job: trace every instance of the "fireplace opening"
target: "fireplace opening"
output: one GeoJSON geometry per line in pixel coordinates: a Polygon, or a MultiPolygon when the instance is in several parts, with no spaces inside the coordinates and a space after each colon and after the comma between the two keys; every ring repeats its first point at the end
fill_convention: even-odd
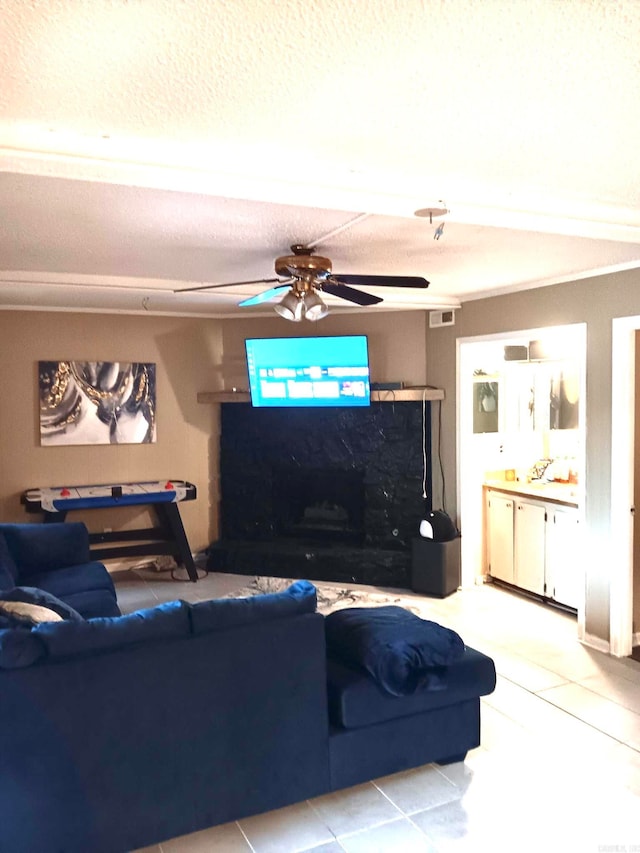
{"type": "Polygon", "coordinates": [[[274,528],[277,536],[361,544],[364,536],[364,472],[357,470],[301,468],[294,466],[277,466],[273,472],[273,500],[275,521],[274,528]]]}

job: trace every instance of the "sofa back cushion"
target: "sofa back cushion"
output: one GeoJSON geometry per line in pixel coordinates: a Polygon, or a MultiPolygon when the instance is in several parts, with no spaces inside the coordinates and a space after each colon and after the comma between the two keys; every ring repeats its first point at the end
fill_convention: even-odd
{"type": "Polygon", "coordinates": [[[25,580],[29,575],[48,571],[62,567],[90,562],[89,534],[86,527],[81,521],[62,524],[0,524],[0,532],[4,535],[9,551],[18,570],[20,580],[25,580]]]}
{"type": "Polygon", "coordinates": [[[243,598],[210,600],[194,604],[190,607],[193,634],[199,634],[298,615],[315,612],[317,605],[316,587],[308,581],[301,580],[295,582],[282,592],[264,594],[243,598]]]}
{"type": "Polygon", "coordinates": [[[49,658],[60,658],[78,655],[87,655],[142,642],[154,641],[184,636],[190,634],[189,605],[183,601],[173,601],[122,616],[114,617],[101,617],[80,621],[67,621],[51,623],[43,623],[35,627],[32,632],[44,645],[49,658]]]}
{"type": "Polygon", "coordinates": [[[29,631],[22,629],[0,630],[0,667],[9,668],[29,665],[42,657],[55,659],[99,653],[138,643],[161,640],[216,631],[315,612],[317,602],[315,586],[307,581],[297,581],[283,592],[238,599],[226,599],[201,602],[191,605],[183,601],[170,602],[122,616],[46,622],[38,624],[29,631]]]}
{"type": "Polygon", "coordinates": [[[4,590],[12,588],[15,584],[18,573],[17,567],[12,557],[3,534],[0,531],[0,590],[4,590]]]}

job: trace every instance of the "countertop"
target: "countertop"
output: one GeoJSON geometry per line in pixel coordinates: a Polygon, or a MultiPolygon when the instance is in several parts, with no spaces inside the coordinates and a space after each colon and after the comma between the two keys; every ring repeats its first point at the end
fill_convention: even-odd
{"type": "Polygon", "coordinates": [[[486,480],[484,484],[485,489],[494,489],[525,497],[530,497],[571,506],[578,506],[578,488],[575,484],[567,483],[536,481],[531,482],[511,481],[494,479],[496,480],[486,480]]]}

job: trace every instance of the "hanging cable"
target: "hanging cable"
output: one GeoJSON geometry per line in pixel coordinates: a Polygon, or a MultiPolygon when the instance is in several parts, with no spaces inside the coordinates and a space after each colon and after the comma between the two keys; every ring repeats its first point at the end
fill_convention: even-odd
{"type": "MultiPolygon", "coordinates": [[[[427,492],[427,432],[426,417],[427,413],[426,396],[426,390],[424,390],[422,400],[422,454],[423,470],[422,485],[423,489],[422,496],[425,501],[429,496],[427,492]]],[[[441,482],[442,510],[446,512],[446,489],[441,447],[442,425],[442,400],[437,400],[438,408],[437,452],[437,455],[441,477],[441,482]]]]}
{"type": "Polygon", "coordinates": [[[424,390],[422,398],[422,447],[423,475],[422,481],[423,489],[422,496],[425,500],[429,497],[426,490],[427,482],[427,446],[426,411],[426,390],[424,390]]]}
{"type": "Polygon", "coordinates": [[[445,480],[442,458],[441,449],[442,421],[442,400],[438,400],[438,435],[437,444],[438,446],[437,453],[441,475],[442,489],[442,508],[446,513],[446,503],[445,480]]]}

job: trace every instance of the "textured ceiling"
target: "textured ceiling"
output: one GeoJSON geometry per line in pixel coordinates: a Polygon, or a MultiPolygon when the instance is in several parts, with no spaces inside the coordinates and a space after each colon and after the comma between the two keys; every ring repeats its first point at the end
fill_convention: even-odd
{"type": "MultiPolygon", "coordinates": [[[[525,288],[640,264],[640,2],[636,0],[441,0],[369,0],[232,0],[223,4],[169,0],[1,0],[3,36],[0,46],[0,306],[167,312],[216,316],[237,313],[236,301],[261,289],[259,285],[180,295],[173,290],[204,282],[216,283],[273,276],[273,259],[293,242],[316,241],[338,272],[416,274],[432,281],[428,292],[380,291],[385,309],[453,305],[485,293],[525,288]],[[442,237],[434,241],[435,224],[412,216],[415,209],[441,204],[449,208],[442,237]],[[361,213],[370,214],[341,231],[361,213]]],[[[335,309],[363,310],[334,299],[335,309]]],[[[243,309],[258,314],[270,307],[243,309]]]]}

